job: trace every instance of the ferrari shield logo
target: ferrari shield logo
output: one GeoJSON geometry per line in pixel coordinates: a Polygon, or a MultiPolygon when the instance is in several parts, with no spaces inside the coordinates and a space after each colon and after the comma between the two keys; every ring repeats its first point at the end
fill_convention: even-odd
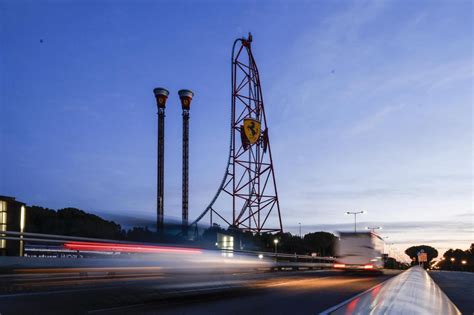
{"type": "Polygon", "coordinates": [[[261,125],[259,121],[255,119],[251,118],[245,118],[243,128],[244,126],[244,132],[246,136],[250,143],[250,144],[254,144],[259,139],[261,132],[261,125]]]}

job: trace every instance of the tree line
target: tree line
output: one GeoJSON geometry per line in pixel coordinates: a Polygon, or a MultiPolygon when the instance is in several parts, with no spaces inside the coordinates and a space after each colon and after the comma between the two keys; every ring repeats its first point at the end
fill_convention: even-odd
{"type": "Polygon", "coordinates": [[[71,236],[96,238],[118,240],[143,241],[149,241],[153,239],[153,233],[147,228],[137,227],[127,230],[122,228],[120,224],[106,220],[94,214],[91,214],[76,208],[66,208],[57,210],[35,206],[26,206],[26,213],[25,232],[51,234],[71,236]]]}
{"type": "MultiPolygon", "coordinates": [[[[198,237],[189,238],[184,235],[180,224],[166,226],[167,234],[159,233],[146,227],[133,227],[129,229],[125,229],[115,222],[106,220],[97,215],[75,208],[65,208],[56,210],[35,206],[28,206],[25,232],[39,233],[105,239],[141,242],[153,242],[182,243],[208,249],[216,249],[217,233],[234,236],[235,249],[272,252],[276,249],[274,239],[278,240],[277,248],[278,252],[283,253],[303,255],[313,255],[325,257],[336,255],[337,236],[331,233],[321,231],[309,233],[301,237],[290,233],[259,233],[246,232],[234,227],[225,228],[215,225],[205,229],[198,237]]],[[[387,268],[399,269],[405,266],[391,257],[386,257],[386,264],[387,268]]],[[[189,230],[189,235],[195,231],[189,230]]]]}
{"type": "Polygon", "coordinates": [[[433,260],[438,257],[438,251],[433,247],[426,245],[413,246],[405,250],[405,252],[412,260],[412,265],[417,265],[421,263],[418,260],[418,254],[422,251],[427,254],[427,262],[423,262],[422,264],[424,268],[429,268],[443,270],[469,271],[474,273],[474,242],[468,250],[456,249],[448,249],[438,261],[433,260]]]}
{"type": "MultiPolygon", "coordinates": [[[[171,233],[160,234],[146,227],[136,227],[125,229],[115,222],[106,220],[97,215],[75,208],[65,208],[57,210],[35,206],[27,206],[27,218],[25,228],[26,232],[106,239],[145,242],[190,242],[180,233],[181,225],[166,227],[171,233]]],[[[278,251],[286,253],[307,254],[315,253],[319,256],[334,256],[337,237],[331,233],[321,232],[309,233],[301,237],[287,233],[272,234],[268,233],[255,234],[230,227],[225,229],[215,225],[206,229],[198,238],[193,240],[194,245],[206,248],[214,248],[218,233],[235,236],[236,248],[247,250],[274,251],[274,238],[279,239],[278,251]]]]}
{"type": "Polygon", "coordinates": [[[318,256],[335,256],[337,238],[334,234],[322,231],[307,234],[302,237],[288,233],[275,233],[277,234],[265,233],[255,234],[248,231],[242,231],[234,227],[230,227],[225,229],[217,225],[215,225],[205,230],[202,236],[201,242],[203,246],[213,246],[217,237],[217,233],[233,236],[236,248],[244,250],[266,251],[269,252],[275,251],[275,246],[278,252],[302,255],[308,255],[315,254],[318,256]],[[278,242],[276,246],[274,242],[276,238],[278,242]]]}
{"type": "Polygon", "coordinates": [[[469,249],[464,250],[460,249],[449,249],[444,253],[436,267],[442,270],[446,270],[467,271],[474,272],[474,243],[472,243],[469,249]]]}

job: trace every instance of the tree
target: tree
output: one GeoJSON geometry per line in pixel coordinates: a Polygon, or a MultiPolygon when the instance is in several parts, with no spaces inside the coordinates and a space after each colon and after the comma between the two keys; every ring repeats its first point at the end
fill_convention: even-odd
{"type": "Polygon", "coordinates": [[[409,265],[408,264],[397,261],[395,258],[391,257],[387,257],[387,258],[384,263],[384,268],[389,269],[407,269],[409,265]]]}
{"type": "Polygon", "coordinates": [[[309,253],[313,253],[313,252],[317,253],[321,256],[335,256],[335,245],[337,240],[336,236],[331,233],[325,232],[320,231],[320,232],[309,233],[304,236],[304,242],[307,249],[309,253]]]}
{"type": "Polygon", "coordinates": [[[126,239],[131,241],[146,242],[151,242],[156,241],[156,237],[157,235],[155,234],[146,227],[145,228],[141,227],[134,227],[126,232],[126,239]]]}
{"type": "Polygon", "coordinates": [[[464,251],[460,249],[450,249],[444,253],[441,261],[438,265],[440,269],[451,270],[474,271],[474,252],[473,250],[474,248],[472,243],[470,248],[464,251]]]}
{"type": "Polygon", "coordinates": [[[428,260],[425,265],[426,267],[434,258],[438,257],[438,251],[434,248],[430,246],[426,245],[421,245],[417,246],[413,246],[405,250],[405,252],[412,260],[412,264],[418,264],[418,254],[422,249],[427,255],[427,260],[428,260]]]}
{"type": "Polygon", "coordinates": [[[474,243],[471,243],[470,249],[466,250],[469,251],[470,255],[474,255],[474,243]]]}
{"type": "MultiPolygon", "coordinates": [[[[275,235],[279,239],[278,248],[280,252],[292,254],[306,254],[306,248],[305,248],[303,239],[298,236],[294,235],[290,233],[279,233],[275,235]]],[[[274,246],[273,239],[271,245],[274,246]]]]}
{"type": "Polygon", "coordinates": [[[61,235],[87,237],[109,239],[123,239],[125,235],[120,225],[112,221],[107,221],[96,215],[88,213],[82,210],[74,208],[67,208],[56,211],[49,209],[36,206],[32,206],[26,208],[26,217],[27,217],[25,229],[26,232],[53,234],[61,235]]]}

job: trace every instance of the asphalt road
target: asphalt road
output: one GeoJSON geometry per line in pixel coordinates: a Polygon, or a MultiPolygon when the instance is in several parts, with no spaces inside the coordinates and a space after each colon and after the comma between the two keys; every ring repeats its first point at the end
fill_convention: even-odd
{"type": "Polygon", "coordinates": [[[463,314],[474,314],[474,273],[467,272],[445,271],[430,271],[429,273],[432,278],[463,314]]]}
{"type": "Polygon", "coordinates": [[[153,273],[146,275],[139,275],[124,278],[119,276],[71,278],[62,279],[60,274],[53,277],[39,274],[3,282],[2,288],[11,292],[0,295],[0,311],[1,315],[16,314],[83,314],[87,313],[110,314],[227,314],[240,314],[245,311],[249,314],[315,314],[343,301],[387,279],[393,274],[375,277],[364,275],[354,276],[342,274],[336,271],[291,271],[287,272],[236,273],[232,274],[197,274],[180,275],[153,273]]]}
{"type": "Polygon", "coordinates": [[[290,279],[272,279],[265,282],[260,290],[241,292],[237,294],[228,294],[223,297],[217,297],[199,300],[183,301],[167,305],[151,304],[127,310],[111,310],[105,314],[191,314],[195,315],[202,314],[256,314],[260,315],[291,314],[317,314],[360,293],[389,278],[391,275],[378,276],[356,275],[349,276],[339,275],[329,275],[323,274],[310,274],[290,279]]]}

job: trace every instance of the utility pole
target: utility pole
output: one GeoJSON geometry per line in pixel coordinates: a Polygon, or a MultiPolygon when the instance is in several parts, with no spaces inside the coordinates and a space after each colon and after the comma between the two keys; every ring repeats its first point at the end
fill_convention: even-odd
{"type": "Polygon", "coordinates": [[[189,200],[189,114],[190,106],[194,93],[190,90],[183,89],[178,92],[181,101],[182,111],[183,124],[182,155],[182,231],[184,236],[187,237],[187,230],[189,214],[189,208],[188,210],[189,200]]]}
{"type": "Polygon", "coordinates": [[[166,103],[169,93],[168,89],[162,88],[155,88],[153,91],[156,99],[158,110],[158,135],[157,158],[157,230],[159,233],[163,233],[164,223],[164,138],[165,116],[165,111],[166,103]]]}

